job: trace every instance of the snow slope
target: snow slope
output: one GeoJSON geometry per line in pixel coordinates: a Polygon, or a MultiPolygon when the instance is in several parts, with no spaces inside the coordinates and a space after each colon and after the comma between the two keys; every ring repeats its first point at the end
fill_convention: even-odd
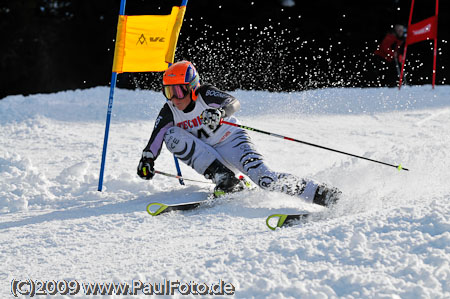
{"type": "MultiPolygon", "coordinates": [[[[237,115],[243,124],[296,138],[409,168],[408,172],[255,133],[249,133],[274,169],[330,183],[341,189],[346,195],[333,211],[325,211],[284,195],[257,191],[237,195],[233,200],[222,200],[211,208],[151,217],[145,210],[149,202],[173,203],[201,199],[212,189],[213,185],[189,183],[184,187],[175,179],[157,175],[151,183],[136,177],[136,167],[163,101],[159,92],[116,90],[105,173],[104,192],[97,192],[97,186],[109,89],[105,87],[44,95],[10,96],[0,102],[0,298],[11,297],[11,280],[76,280],[80,282],[134,282],[162,283],[166,280],[212,284],[221,281],[233,284],[236,298],[450,298],[450,292],[450,119],[450,86],[419,86],[400,90],[384,88],[362,89],[335,88],[292,93],[271,93],[259,91],[236,91],[231,93],[241,100],[242,108],[237,115]],[[271,231],[265,226],[265,219],[269,214],[314,210],[326,214],[326,218],[298,226],[271,231]]],[[[174,173],[173,157],[164,148],[155,166],[159,170],[174,173]]],[[[183,176],[199,180],[205,180],[183,164],[183,176]]],[[[136,298],[148,297],[139,292],[137,296],[116,296],[136,298]]],[[[82,287],[77,297],[86,297],[82,287]]],[[[187,298],[176,292],[175,297],[187,298]]]]}

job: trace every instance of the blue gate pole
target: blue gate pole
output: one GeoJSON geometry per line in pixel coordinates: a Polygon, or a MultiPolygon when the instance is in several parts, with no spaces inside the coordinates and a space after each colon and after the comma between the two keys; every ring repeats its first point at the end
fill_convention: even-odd
{"type": "MultiPolygon", "coordinates": [[[[106,121],[103,148],[101,165],[100,170],[98,187],[98,191],[102,191],[103,184],[104,170],[106,158],[107,146],[108,140],[111,115],[113,103],[114,91],[116,84],[117,76],[117,72],[112,72],[110,91],[109,99],[108,103],[106,121]]],[[[126,0],[121,0],[120,9],[119,15],[124,15],[125,11],[126,0]]]]}
{"type": "MultiPolygon", "coordinates": [[[[184,180],[183,181],[181,170],[178,159],[177,158],[174,153],[174,155],[173,155],[176,168],[177,172],[177,174],[180,178],[179,177],[179,182],[181,185],[185,185],[184,180]]],[[[173,63],[168,63],[168,67],[170,67],[172,64],[173,63]]],[[[166,102],[169,102],[169,100],[166,100],[166,102]]]]}
{"type": "MultiPolygon", "coordinates": [[[[178,159],[177,159],[174,154],[174,160],[178,176],[182,176],[181,170],[178,159]]],[[[187,6],[187,4],[188,0],[182,0],[182,2],[180,6],[187,6]]],[[[179,181],[181,185],[185,185],[185,184],[182,178],[179,178],[179,181]]],[[[169,66],[171,65],[169,62],[169,66]]]]}
{"type": "MultiPolygon", "coordinates": [[[[174,159],[177,172],[178,176],[182,176],[181,172],[181,168],[180,167],[179,162],[176,156],[174,154],[174,159]]],[[[181,185],[185,185],[184,180],[181,178],[179,178],[179,181],[181,185]]]]}

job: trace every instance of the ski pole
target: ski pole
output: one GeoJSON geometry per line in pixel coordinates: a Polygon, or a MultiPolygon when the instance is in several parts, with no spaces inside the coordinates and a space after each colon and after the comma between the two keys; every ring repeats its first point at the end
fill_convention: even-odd
{"type": "Polygon", "coordinates": [[[154,172],[158,174],[164,175],[165,176],[174,178],[178,179],[182,179],[186,181],[188,181],[200,183],[212,184],[214,183],[202,181],[190,179],[185,178],[181,176],[167,173],[161,171],[155,170],[154,172]]]}
{"type": "MultiPolygon", "coordinates": [[[[400,81],[401,72],[399,64],[399,61],[397,56],[394,56],[394,59],[396,67],[397,73],[400,81]]],[[[403,79],[403,84],[406,85],[407,85],[406,82],[406,75],[404,72],[403,76],[402,81],[403,79]]]]}
{"type": "Polygon", "coordinates": [[[246,126],[233,123],[225,121],[222,119],[220,123],[229,125],[256,132],[261,133],[275,137],[281,138],[287,140],[296,142],[315,147],[327,150],[354,157],[381,164],[397,168],[399,171],[402,170],[409,171],[409,169],[402,167],[401,164],[397,165],[395,165],[379,161],[364,157],[341,151],[326,147],[307,142],[280,135],[278,134],[272,133],[257,129],[246,126]]]}
{"type": "Polygon", "coordinates": [[[398,76],[399,77],[400,77],[400,73],[401,73],[399,65],[399,62],[397,57],[395,54],[394,59],[394,60],[398,76]]]}

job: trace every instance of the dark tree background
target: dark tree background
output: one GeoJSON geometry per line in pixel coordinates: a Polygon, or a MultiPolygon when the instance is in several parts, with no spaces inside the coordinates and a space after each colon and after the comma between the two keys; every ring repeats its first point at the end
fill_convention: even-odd
{"type": "MultiPolygon", "coordinates": [[[[259,89],[275,91],[287,91],[330,86],[365,86],[364,80],[369,67],[368,58],[394,23],[407,24],[411,0],[393,0],[339,1],[320,0],[308,1],[294,0],[295,6],[287,7],[284,0],[189,0],[176,54],[176,60],[187,59],[195,64],[203,81],[213,83],[224,90],[243,89],[259,89]]],[[[0,98],[12,94],[29,94],[109,85],[111,74],[115,37],[120,0],[1,0],[0,5],[0,24],[2,39],[0,50],[0,98]]],[[[432,66],[432,42],[425,41],[408,47],[406,72],[408,84],[431,84],[432,66]]],[[[448,46],[449,32],[449,1],[440,1],[438,36],[437,84],[448,84],[450,67],[448,46]]],[[[127,0],[126,15],[148,14],[169,14],[172,6],[181,2],[162,0],[127,0]]],[[[119,75],[118,87],[160,89],[161,73],[132,73],[119,75]]],[[[413,23],[434,15],[435,0],[416,0],[413,23]]]]}

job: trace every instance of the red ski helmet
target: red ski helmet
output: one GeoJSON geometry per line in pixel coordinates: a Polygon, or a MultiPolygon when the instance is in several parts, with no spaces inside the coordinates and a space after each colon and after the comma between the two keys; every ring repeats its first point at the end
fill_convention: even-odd
{"type": "Polygon", "coordinates": [[[174,96],[178,98],[181,96],[177,91],[182,90],[184,97],[188,92],[192,91],[192,98],[194,101],[197,99],[197,95],[195,93],[196,89],[200,86],[199,76],[195,68],[191,62],[183,60],[172,65],[164,72],[163,77],[163,94],[170,100],[174,96]],[[183,88],[173,88],[178,85],[183,88]]]}

